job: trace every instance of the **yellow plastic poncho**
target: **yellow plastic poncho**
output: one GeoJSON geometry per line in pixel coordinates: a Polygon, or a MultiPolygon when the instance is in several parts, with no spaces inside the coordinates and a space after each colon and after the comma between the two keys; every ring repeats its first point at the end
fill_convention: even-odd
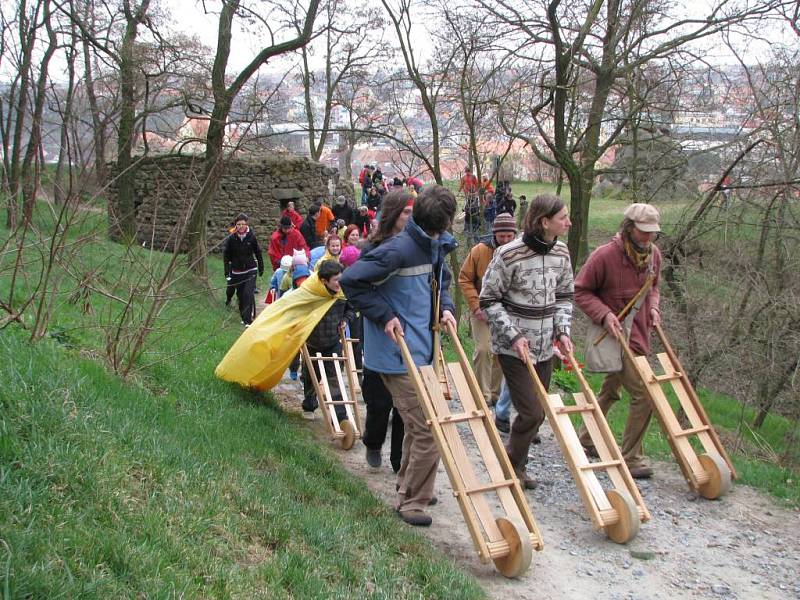
{"type": "Polygon", "coordinates": [[[221,379],[259,390],[268,390],[276,385],[314,328],[335,302],[346,297],[341,291],[333,297],[315,272],[298,289],[286,294],[263,310],[250,327],[245,330],[216,368],[215,375],[221,379]]]}

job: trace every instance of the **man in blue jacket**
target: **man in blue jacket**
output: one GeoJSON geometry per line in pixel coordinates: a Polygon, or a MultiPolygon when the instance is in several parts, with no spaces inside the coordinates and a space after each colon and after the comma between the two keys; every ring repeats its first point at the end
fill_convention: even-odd
{"type": "Polygon", "coordinates": [[[452,192],[439,185],[424,186],[414,205],[413,213],[403,232],[384,242],[345,270],[340,282],[348,299],[364,316],[364,367],[380,374],[405,424],[402,464],[398,474],[397,512],[406,523],[418,526],[429,526],[432,520],[425,510],[432,501],[439,454],[396,341],[398,336],[404,336],[416,366],[431,364],[433,357],[433,281],[438,283],[442,326],[449,322],[455,325],[454,306],[448,291],[452,276],[445,264],[445,256],[456,247],[455,239],[447,232],[456,211],[456,201],[452,192]]]}

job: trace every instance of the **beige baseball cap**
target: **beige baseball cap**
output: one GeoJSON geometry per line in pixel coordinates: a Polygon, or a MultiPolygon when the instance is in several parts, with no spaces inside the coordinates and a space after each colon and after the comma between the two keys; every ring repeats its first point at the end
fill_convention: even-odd
{"type": "Polygon", "coordinates": [[[639,231],[646,232],[660,232],[660,214],[657,208],[652,205],[644,203],[634,203],[627,207],[624,213],[624,217],[632,220],[639,231]]]}

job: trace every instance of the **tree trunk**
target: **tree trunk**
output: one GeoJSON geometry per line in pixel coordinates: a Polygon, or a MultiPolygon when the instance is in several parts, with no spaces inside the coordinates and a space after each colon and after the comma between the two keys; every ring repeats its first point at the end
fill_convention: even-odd
{"type": "Polygon", "coordinates": [[[204,176],[204,180],[195,205],[191,208],[188,219],[186,233],[188,266],[203,279],[208,277],[206,261],[207,248],[206,244],[207,228],[206,217],[212,201],[217,192],[224,169],[223,147],[224,143],[224,128],[229,108],[228,104],[218,101],[213,109],[207,133],[204,176]]]}
{"type": "Polygon", "coordinates": [[[7,224],[9,228],[16,227],[17,210],[21,188],[21,169],[22,139],[28,107],[28,102],[32,57],[36,39],[36,22],[38,18],[40,4],[38,4],[32,16],[27,15],[27,0],[21,0],[18,10],[19,28],[19,38],[21,46],[21,58],[19,66],[19,95],[16,102],[14,124],[14,129],[9,172],[9,209],[7,215],[7,224]]]}
{"type": "Polygon", "coordinates": [[[338,150],[338,164],[340,181],[347,181],[352,182],[353,177],[352,170],[352,154],[355,143],[350,132],[344,133],[343,131],[340,135],[340,142],[338,150]]]}
{"type": "MultiPolygon", "coordinates": [[[[94,83],[94,73],[92,61],[91,46],[89,42],[84,39],[83,44],[84,76],[84,85],[92,121],[92,133],[94,145],[95,179],[98,188],[103,187],[109,179],[106,165],[106,142],[105,127],[101,116],[94,83]]],[[[87,1],[84,16],[85,23],[93,18],[92,3],[87,1]]]]}
{"type": "Polygon", "coordinates": [[[75,83],[75,71],[76,49],[75,42],[78,38],[76,28],[73,22],[72,29],[71,45],[66,50],[67,57],[68,81],[67,94],[65,100],[60,133],[60,141],[59,154],[54,181],[53,197],[57,205],[63,204],[65,200],[65,189],[72,189],[72,165],[70,147],[70,127],[72,123],[72,117],[75,83]],[[65,169],[70,176],[65,177],[65,169]]]}
{"type": "Polygon", "coordinates": [[[42,123],[48,76],[49,63],[57,48],[57,38],[51,23],[50,2],[45,0],[43,17],[48,36],[48,44],[43,55],[34,100],[34,112],[32,117],[30,135],[22,165],[22,174],[23,218],[26,223],[30,222],[33,215],[39,182],[41,164],[38,159],[40,154],[42,123]]]}
{"type": "Polygon", "coordinates": [[[137,226],[134,187],[134,175],[132,153],[136,115],[134,46],[138,31],[138,25],[148,10],[149,0],[144,0],[133,15],[127,1],[124,2],[127,23],[120,52],[119,72],[120,76],[120,115],[118,129],[117,167],[119,173],[117,183],[118,194],[117,205],[117,213],[111,227],[117,229],[114,233],[124,240],[135,240],[137,226]]]}

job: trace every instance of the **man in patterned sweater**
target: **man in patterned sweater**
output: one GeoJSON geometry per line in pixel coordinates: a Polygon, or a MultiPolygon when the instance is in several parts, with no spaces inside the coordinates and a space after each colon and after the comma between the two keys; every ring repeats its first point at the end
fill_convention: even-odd
{"type": "Polygon", "coordinates": [[[538,376],[547,390],[550,382],[554,342],[565,353],[573,350],[570,334],[573,288],[573,277],[569,253],[566,245],[556,239],[566,234],[571,224],[566,207],[561,199],[552,195],[540,195],[534,199],[525,217],[523,237],[498,249],[487,269],[480,294],[480,308],[487,314],[492,336],[492,350],[498,357],[517,415],[513,422],[506,450],[516,473],[525,489],[534,489],[536,482],[527,477],[525,469],[530,445],[544,418],[544,412],[534,391],[533,384],[524,361],[531,356],[538,376]]]}

